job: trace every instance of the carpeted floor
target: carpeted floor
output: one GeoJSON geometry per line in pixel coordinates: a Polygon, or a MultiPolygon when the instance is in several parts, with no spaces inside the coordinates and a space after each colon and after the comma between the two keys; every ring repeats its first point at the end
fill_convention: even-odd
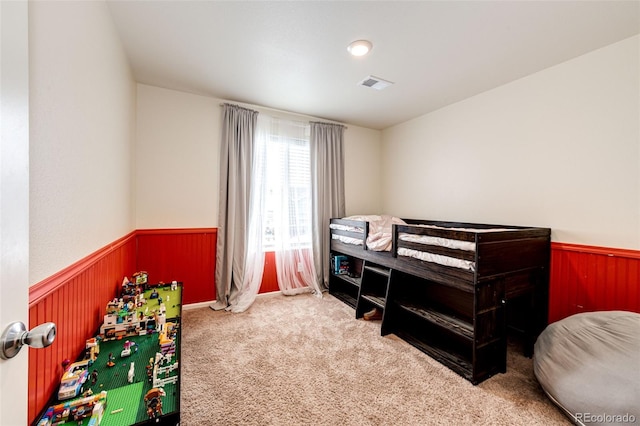
{"type": "Polygon", "coordinates": [[[181,425],[517,425],[538,425],[571,424],[545,396],[533,375],[531,359],[523,357],[518,348],[509,348],[507,373],[497,375],[475,386],[395,336],[380,337],[380,323],[355,319],[354,310],[328,294],[321,299],[310,295],[287,297],[276,294],[259,297],[247,312],[239,314],[211,310],[207,307],[183,311],[181,370],[181,425]]]}

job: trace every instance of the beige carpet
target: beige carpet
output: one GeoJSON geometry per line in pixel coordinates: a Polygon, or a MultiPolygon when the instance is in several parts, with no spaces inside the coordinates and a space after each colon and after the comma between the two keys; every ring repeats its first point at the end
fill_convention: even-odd
{"type": "Polygon", "coordinates": [[[321,299],[310,295],[287,297],[278,294],[259,297],[249,311],[239,314],[212,311],[207,307],[183,311],[181,383],[181,425],[498,425],[538,425],[571,424],[545,396],[533,375],[531,360],[522,356],[518,347],[510,347],[507,373],[495,376],[475,386],[395,336],[380,337],[380,323],[355,319],[354,310],[328,294],[321,299]]]}

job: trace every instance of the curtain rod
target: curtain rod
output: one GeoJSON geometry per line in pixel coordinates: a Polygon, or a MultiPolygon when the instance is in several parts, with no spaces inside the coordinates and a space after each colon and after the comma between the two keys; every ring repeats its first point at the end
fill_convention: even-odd
{"type": "Polygon", "coordinates": [[[331,120],[327,120],[303,114],[267,107],[258,106],[244,103],[240,102],[229,101],[227,102],[223,102],[218,105],[222,107],[226,104],[234,105],[235,104],[242,107],[258,109],[280,113],[285,114],[293,115],[301,117],[304,117],[308,119],[313,119],[313,121],[318,120],[323,120],[329,124],[333,124],[342,125],[345,129],[349,129],[345,124],[335,121],[331,120]]]}

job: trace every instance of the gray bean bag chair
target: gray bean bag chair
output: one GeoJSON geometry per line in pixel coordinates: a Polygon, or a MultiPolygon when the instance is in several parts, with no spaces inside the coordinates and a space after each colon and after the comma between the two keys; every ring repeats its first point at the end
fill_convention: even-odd
{"type": "Polygon", "coordinates": [[[603,311],[577,314],[549,325],[541,334],[535,343],[533,363],[535,376],[550,399],[576,423],[581,425],[610,424],[640,424],[640,314],[623,311],[603,311]]]}

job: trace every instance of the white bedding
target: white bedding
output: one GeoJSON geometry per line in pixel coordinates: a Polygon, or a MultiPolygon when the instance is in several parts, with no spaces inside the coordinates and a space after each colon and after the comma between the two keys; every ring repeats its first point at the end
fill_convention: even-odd
{"type": "MultiPolygon", "coordinates": [[[[361,215],[359,216],[351,216],[343,218],[349,220],[369,222],[369,233],[367,237],[367,249],[375,251],[390,251],[392,244],[392,224],[406,224],[402,219],[387,215],[361,215]]],[[[362,245],[362,239],[358,239],[346,236],[333,234],[333,238],[348,244],[362,245]]],[[[336,229],[340,229],[355,232],[363,233],[364,229],[357,227],[351,227],[343,225],[331,224],[329,228],[336,229]]]]}
{"type": "MultiPolygon", "coordinates": [[[[471,271],[475,271],[475,262],[448,256],[431,253],[427,251],[422,251],[404,248],[399,248],[397,255],[415,258],[424,261],[471,271]]],[[[467,251],[474,252],[476,247],[475,242],[450,239],[441,237],[404,233],[400,233],[398,238],[403,241],[413,242],[427,246],[435,246],[467,251]]],[[[414,226],[436,229],[441,229],[470,232],[479,233],[513,231],[517,229],[513,228],[466,228],[444,227],[433,225],[419,224],[414,226]]],[[[429,250],[426,246],[424,250],[429,250]]]]}
{"type": "MultiPolygon", "coordinates": [[[[401,256],[410,257],[424,261],[471,271],[475,271],[475,262],[429,252],[429,246],[435,246],[467,251],[475,251],[476,242],[458,240],[440,237],[407,233],[400,233],[398,236],[399,240],[425,245],[425,251],[403,248],[399,248],[397,254],[401,256]]],[[[343,219],[369,222],[369,234],[367,238],[367,249],[377,251],[390,251],[392,244],[392,224],[407,225],[402,219],[387,215],[360,215],[347,217],[343,219]]],[[[424,224],[410,225],[427,228],[480,233],[513,231],[517,228],[466,228],[446,227],[424,224]]],[[[364,239],[332,234],[332,237],[347,244],[362,245],[364,239]]],[[[364,233],[364,228],[337,224],[330,224],[330,228],[360,233],[364,233]]]]}
{"type": "Polygon", "coordinates": [[[342,235],[332,234],[332,239],[337,239],[346,244],[358,245],[362,245],[363,243],[363,239],[355,238],[350,237],[342,235]]]}
{"type": "Polygon", "coordinates": [[[400,233],[398,237],[401,240],[420,244],[437,246],[468,251],[475,251],[475,242],[456,240],[431,236],[414,234],[400,233]]]}
{"type": "Polygon", "coordinates": [[[458,268],[471,271],[475,270],[475,262],[427,252],[404,248],[399,248],[397,254],[400,256],[410,257],[425,261],[447,266],[458,268]]]}

